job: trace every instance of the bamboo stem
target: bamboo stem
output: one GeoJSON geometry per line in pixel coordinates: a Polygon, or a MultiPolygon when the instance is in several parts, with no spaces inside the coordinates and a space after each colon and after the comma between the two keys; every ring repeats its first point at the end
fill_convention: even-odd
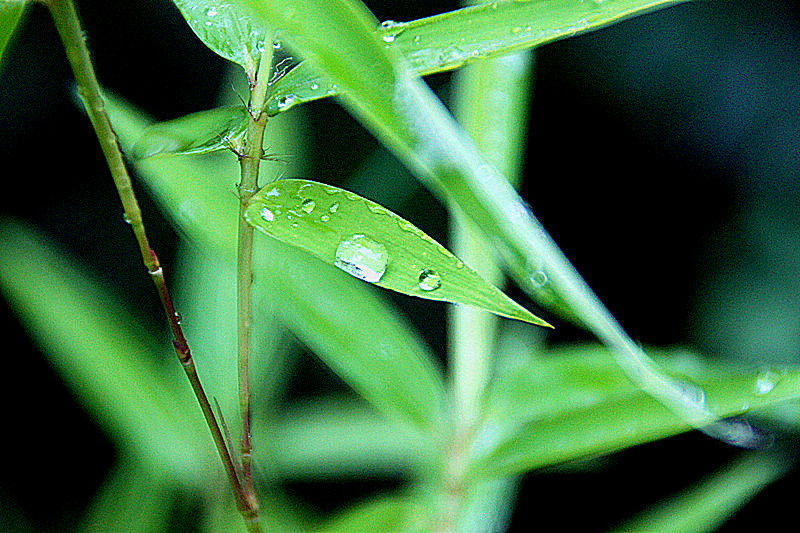
{"type": "Polygon", "coordinates": [[[179,316],[175,310],[165,278],[157,256],[148,241],[141,213],[117,139],[105,109],[105,105],[89,54],[73,0],[48,0],[47,4],[62,42],[76,81],[78,93],[83,102],[106,160],[124,210],[125,219],[130,224],[138,244],[143,262],[155,286],[172,333],[175,352],[189,381],[207,424],[233,490],[238,508],[250,532],[260,531],[257,515],[246,496],[232,459],[226,448],[225,441],[199,377],[187,342],[182,331],[179,316]]]}
{"type": "Polygon", "coordinates": [[[239,157],[241,178],[237,188],[240,204],[238,224],[237,260],[238,385],[240,414],[242,423],[242,432],[240,446],[242,466],[242,484],[252,506],[257,509],[258,505],[255,493],[252,471],[251,399],[249,370],[250,365],[253,265],[253,245],[254,229],[246,222],[244,215],[249,201],[259,188],[258,183],[260,164],[263,154],[263,142],[267,120],[267,116],[263,111],[265,104],[272,59],[272,46],[268,43],[260,59],[258,68],[254,76],[250,76],[250,107],[251,119],[248,125],[244,152],[239,157]]]}

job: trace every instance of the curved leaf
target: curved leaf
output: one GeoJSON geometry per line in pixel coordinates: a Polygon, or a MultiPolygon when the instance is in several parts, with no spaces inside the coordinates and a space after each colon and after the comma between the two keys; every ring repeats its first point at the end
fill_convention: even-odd
{"type": "Polygon", "coordinates": [[[365,198],[338,188],[307,180],[285,179],[270,184],[252,198],[244,215],[249,223],[264,233],[281,241],[304,249],[326,262],[334,265],[358,278],[397,292],[422,298],[476,306],[499,315],[539,325],[549,325],[519,305],[481,277],[429,236],[398,215],[365,198]]]}
{"type": "Polygon", "coordinates": [[[220,0],[173,0],[188,24],[201,41],[217,54],[243,67],[250,77],[254,77],[261,53],[267,43],[269,33],[266,27],[250,17],[234,3],[220,0]]]}
{"type": "MultiPolygon", "coordinates": [[[[484,3],[405,23],[385,22],[374,32],[387,48],[396,48],[417,74],[426,75],[455,69],[474,59],[491,57],[529,48],[610,25],[623,19],[688,0],[565,0],[535,1],[502,0],[484,3]]],[[[274,114],[286,110],[296,104],[331,96],[338,92],[336,85],[320,74],[305,61],[275,83],[267,112],[274,114]]]]}
{"type": "Polygon", "coordinates": [[[144,158],[164,154],[198,154],[223,150],[241,143],[246,132],[250,115],[243,106],[224,106],[215,109],[194,113],[172,120],[155,124],[147,128],[133,146],[133,155],[137,158],[144,158]]]}

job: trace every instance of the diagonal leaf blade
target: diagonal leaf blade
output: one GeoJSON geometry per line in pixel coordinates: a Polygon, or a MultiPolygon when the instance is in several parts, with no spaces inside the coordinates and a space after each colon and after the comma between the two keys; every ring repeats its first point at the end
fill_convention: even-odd
{"type": "MultiPolygon", "coordinates": [[[[478,478],[510,475],[567,461],[616,451],[689,431],[691,426],[634,386],[617,366],[611,353],[600,346],[580,346],[554,351],[501,372],[488,399],[485,426],[476,446],[472,474],[478,478]]],[[[702,402],[721,416],[733,416],[800,397],[800,369],[772,371],[768,386],[763,372],[706,363],[694,356],[682,353],[680,358],[664,358],[663,363],[678,375],[688,394],[703,390],[702,402]],[[703,388],[694,390],[692,384],[703,388]]],[[[738,437],[745,439],[744,445],[752,445],[752,428],[745,420],[728,420],[727,432],[732,442],[738,437]]],[[[759,433],[760,444],[768,444],[770,436],[759,433]]]]}
{"type": "Polygon", "coordinates": [[[246,132],[249,119],[249,114],[243,106],[224,106],[215,109],[193,113],[176,119],[156,124],[147,128],[133,146],[133,157],[144,158],[167,154],[198,154],[224,150],[241,143],[246,132]]]}
{"type": "Polygon", "coordinates": [[[285,243],[302,248],[329,264],[333,264],[356,277],[394,291],[421,298],[469,305],[490,311],[498,315],[544,326],[548,324],[528,311],[490,284],[429,236],[398,215],[365,198],[338,188],[308,180],[284,179],[270,184],[253,197],[244,216],[258,230],[285,243]]]}
{"type": "MultiPolygon", "coordinates": [[[[569,0],[521,2],[512,0],[483,3],[434,16],[403,23],[386,22],[375,30],[375,37],[383,42],[385,47],[397,49],[414,71],[422,76],[454,69],[476,59],[492,57],[545,44],[553,41],[602,28],[627,18],[688,0],[643,0],[583,1],[569,0]]],[[[272,114],[284,111],[297,104],[331,96],[338,93],[337,86],[304,61],[273,85],[268,111],[272,114]]]]}

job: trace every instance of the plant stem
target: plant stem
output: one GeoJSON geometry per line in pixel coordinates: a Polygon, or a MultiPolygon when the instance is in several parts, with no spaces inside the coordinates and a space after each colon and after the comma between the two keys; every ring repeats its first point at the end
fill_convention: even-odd
{"type": "Polygon", "coordinates": [[[210,431],[234,493],[239,510],[245,520],[249,531],[260,531],[256,518],[246,498],[231,457],[227,450],[224,438],[199,378],[190,349],[182,331],[179,316],[174,307],[162,268],[155,252],[151,247],[147,238],[140,208],[116,137],[105,109],[105,105],[84,38],[73,0],[49,0],[47,4],[62,42],[76,81],[78,93],[83,102],[105,157],[123,207],[126,221],[130,224],[139,246],[141,257],[155,286],[172,333],[175,352],[186,374],[210,431]]]}
{"type": "Polygon", "coordinates": [[[267,118],[264,108],[272,59],[272,46],[268,40],[254,76],[250,76],[250,107],[251,119],[248,126],[244,151],[239,158],[241,173],[241,178],[237,188],[240,204],[238,228],[237,264],[238,382],[239,402],[242,430],[240,447],[242,464],[242,482],[251,504],[257,509],[258,504],[255,493],[252,472],[251,404],[250,379],[251,319],[253,268],[253,244],[254,228],[247,223],[244,216],[249,201],[258,190],[258,180],[261,159],[263,155],[263,142],[267,118]]]}

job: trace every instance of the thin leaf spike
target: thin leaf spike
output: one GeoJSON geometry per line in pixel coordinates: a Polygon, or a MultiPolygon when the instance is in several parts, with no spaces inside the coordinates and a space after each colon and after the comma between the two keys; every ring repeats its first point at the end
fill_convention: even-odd
{"type": "Polygon", "coordinates": [[[405,219],[374,202],[342,189],[316,182],[297,179],[283,179],[268,185],[252,198],[245,214],[247,221],[261,232],[288,244],[298,247],[360,279],[397,292],[422,298],[474,306],[501,316],[543,326],[550,325],[512,300],[496,287],[487,282],[440,244],[405,219]]]}

